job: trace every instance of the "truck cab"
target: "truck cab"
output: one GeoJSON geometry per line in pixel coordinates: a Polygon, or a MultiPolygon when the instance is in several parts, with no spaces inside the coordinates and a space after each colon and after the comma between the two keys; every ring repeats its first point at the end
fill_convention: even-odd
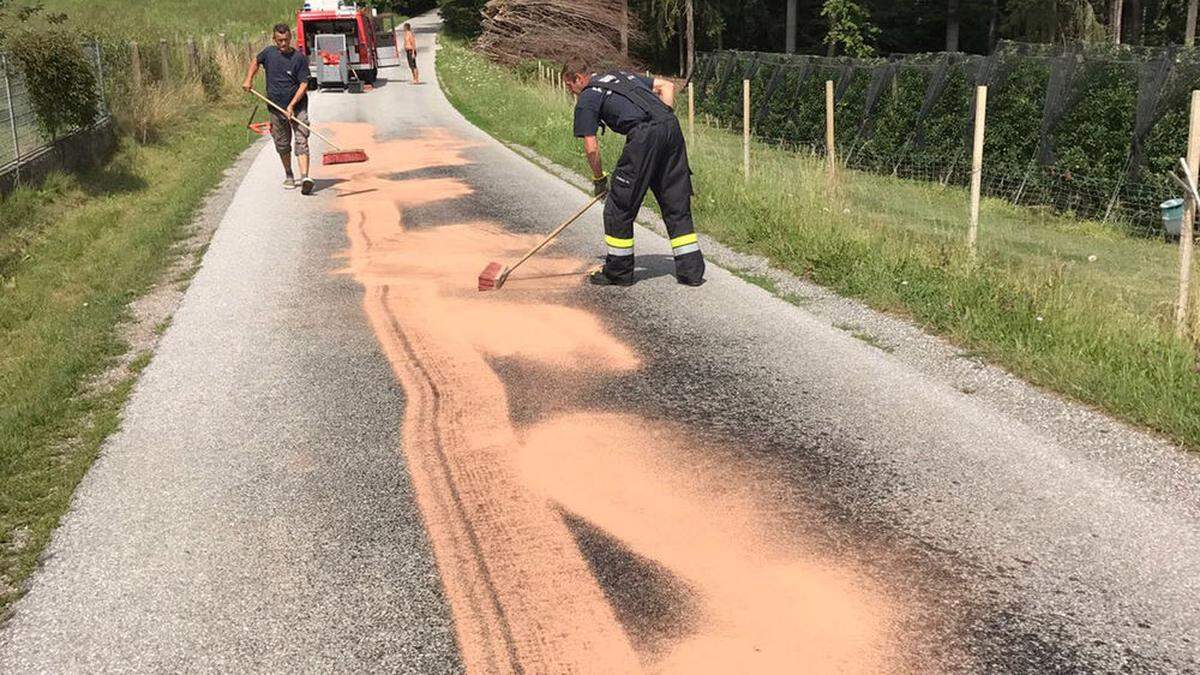
{"type": "Polygon", "coordinates": [[[376,19],[371,10],[358,7],[357,3],[338,0],[309,0],[297,14],[296,39],[297,48],[308,57],[314,73],[323,58],[345,59],[357,78],[368,84],[375,83],[380,67],[396,64],[381,63],[379,47],[379,29],[376,19]],[[339,34],[345,36],[346,54],[324,55],[317,53],[315,37],[321,34],[339,34]]]}

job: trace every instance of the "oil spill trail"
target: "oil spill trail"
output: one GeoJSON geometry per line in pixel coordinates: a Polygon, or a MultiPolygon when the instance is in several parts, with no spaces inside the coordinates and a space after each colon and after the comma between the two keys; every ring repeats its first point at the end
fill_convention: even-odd
{"type": "Polygon", "coordinates": [[[413,138],[379,141],[368,124],[330,125],[341,145],[367,148],[370,164],[333,167],[340,196],[329,201],[347,214],[345,271],[363,285],[365,313],[407,395],[403,447],[455,621],[463,661],[470,672],[674,672],[897,672],[904,661],[890,627],[897,603],[852,570],[816,555],[788,534],[785,518],[747,486],[761,484],[761,478],[742,475],[730,452],[709,453],[684,429],[630,415],[580,410],[550,414],[521,429],[514,425],[504,384],[490,362],[499,358],[528,362],[564,378],[628,375],[643,368],[640,357],[611,334],[598,316],[566,304],[587,262],[554,254],[534,259],[499,292],[477,294],[474,279],[487,261],[513,259],[537,240],[484,220],[405,229],[405,210],[469,197],[475,189],[459,177],[428,177],[428,171],[469,165],[471,146],[442,129],[430,128],[413,138]],[[649,651],[636,647],[582,553],[567,519],[585,523],[673,577],[690,596],[684,604],[691,613],[667,643],[649,651]]]}

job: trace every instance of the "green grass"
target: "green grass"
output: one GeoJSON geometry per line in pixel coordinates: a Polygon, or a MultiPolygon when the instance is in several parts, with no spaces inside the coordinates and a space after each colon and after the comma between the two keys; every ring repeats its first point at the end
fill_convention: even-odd
{"type": "MultiPolygon", "coordinates": [[[[965,251],[966,194],[961,189],[844,171],[836,203],[827,197],[822,163],[813,157],[755,143],[752,180],[742,181],[741,138],[721,130],[700,127],[690,148],[697,194],[693,207],[698,229],[735,248],[767,256],[774,265],[887,311],[903,315],[1033,382],[1104,409],[1118,417],[1161,432],[1191,448],[1200,448],[1200,389],[1193,346],[1173,338],[1170,323],[1177,265],[1176,248],[1158,241],[1128,237],[1115,228],[986,200],[982,209],[980,255],[974,264],[965,251]]],[[[438,60],[439,75],[448,97],[468,119],[505,141],[524,145],[581,174],[588,173],[579,142],[571,134],[571,103],[565,96],[489,63],[455,40],[444,40],[438,60]]],[[[611,133],[600,140],[607,167],[615,162],[623,139],[611,133]]]]}
{"type": "Polygon", "coordinates": [[[125,351],[116,328],[127,315],[127,306],[163,275],[198,205],[247,142],[242,105],[214,106],[188,117],[157,145],[143,146],[124,140],[111,164],[79,176],[55,175],[41,189],[20,189],[0,203],[0,612],[17,596],[19,583],[35,568],[37,558],[105,437],[118,427],[120,409],[129,392],[133,376],[149,362],[149,354],[139,354],[128,370],[130,377],[110,391],[89,392],[87,384],[125,351]]]}
{"type": "Polygon", "coordinates": [[[864,331],[857,325],[845,323],[837,323],[833,326],[840,330],[850,333],[852,337],[880,350],[890,353],[894,351],[894,347],[885,343],[877,337],[864,331]]]}
{"type": "Polygon", "coordinates": [[[279,22],[294,23],[296,10],[303,4],[300,0],[255,0],[248,2],[241,0],[147,0],[122,3],[118,11],[114,3],[95,0],[43,0],[47,12],[65,12],[70,23],[86,31],[118,34],[133,39],[174,35],[212,35],[224,31],[232,37],[244,34],[257,35],[279,22]],[[119,21],[114,21],[114,14],[119,12],[119,21]]]}

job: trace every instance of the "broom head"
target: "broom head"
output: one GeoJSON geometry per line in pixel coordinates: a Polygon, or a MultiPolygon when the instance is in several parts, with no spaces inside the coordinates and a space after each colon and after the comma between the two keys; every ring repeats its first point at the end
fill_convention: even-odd
{"type": "Polygon", "coordinates": [[[325,152],[321,161],[325,165],[330,165],[354,163],[361,163],[369,160],[365,151],[360,149],[325,152]]]}
{"type": "Polygon", "coordinates": [[[509,269],[497,262],[491,262],[478,277],[478,290],[482,292],[484,291],[497,290],[503,285],[507,278],[509,269]]]}

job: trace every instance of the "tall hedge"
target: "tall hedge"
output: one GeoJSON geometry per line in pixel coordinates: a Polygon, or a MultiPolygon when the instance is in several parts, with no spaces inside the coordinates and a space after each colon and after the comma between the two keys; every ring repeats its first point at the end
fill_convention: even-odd
{"type": "Polygon", "coordinates": [[[1177,193],[1167,175],[1186,148],[1187,94],[1200,78],[1200,52],[1180,49],[1160,50],[1004,43],[991,57],[970,57],[959,54],[898,55],[885,59],[830,59],[822,57],[732,52],[702,53],[697,73],[700,110],[730,126],[741,124],[741,80],[748,77],[752,83],[755,134],[762,138],[824,150],[824,81],[836,82],[839,154],[854,168],[963,185],[968,179],[975,84],[988,84],[989,96],[985,157],[985,190],[1021,203],[1043,203],[1088,218],[1110,218],[1147,231],[1156,227],[1159,202],[1177,193]]]}

